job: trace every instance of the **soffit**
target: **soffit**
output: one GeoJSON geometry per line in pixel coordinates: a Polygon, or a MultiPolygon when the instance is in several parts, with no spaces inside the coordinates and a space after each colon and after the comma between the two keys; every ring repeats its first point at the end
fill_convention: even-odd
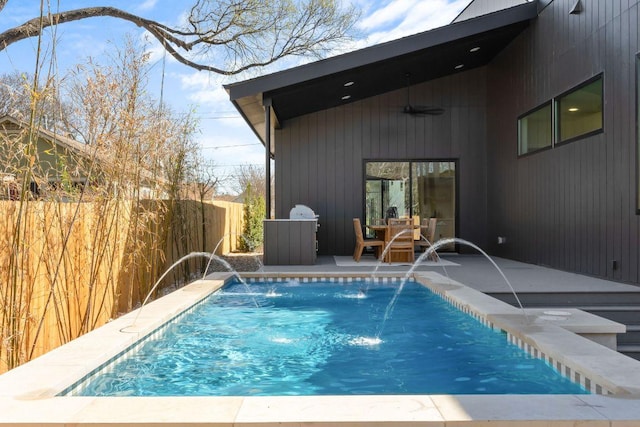
{"type": "Polygon", "coordinates": [[[265,102],[272,106],[277,125],[293,118],[350,103],[402,88],[407,85],[407,73],[412,85],[485,65],[527,27],[531,19],[537,17],[537,4],[532,2],[400,39],[249,80],[225,86],[231,100],[264,144],[265,102]],[[351,86],[345,87],[346,82],[354,82],[351,86]],[[477,46],[481,49],[472,52],[477,46]],[[462,64],[463,68],[455,68],[462,64]]]}

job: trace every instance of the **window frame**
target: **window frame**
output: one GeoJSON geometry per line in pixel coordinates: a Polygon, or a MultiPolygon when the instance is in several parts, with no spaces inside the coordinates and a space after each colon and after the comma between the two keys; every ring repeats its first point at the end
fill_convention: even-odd
{"type": "MultiPolygon", "coordinates": [[[[441,157],[429,158],[412,157],[408,158],[362,158],[362,210],[361,217],[365,226],[367,217],[366,206],[367,192],[366,194],[367,174],[367,163],[399,163],[406,162],[409,166],[409,185],[413,186],[413,164],[418,163],[453,163],[455,177],[454,188],[454,227],[453,232],[455,237],[459,234],[460,214],[460,162],[459,158],[453,158],[441,157]]],[[[413,188],[409,189],[409,216],[414,216],[413,205],[413,188]]],[[[457,244],[454,246],[457,248],[457,244]]]]}
{"type": "Polygon", "coordinates": [[[553,98],[541,104],[519,116],[517,120],[517,153],[518,157],[525,157],[533,154],[552,149],[554,146],[554,109],[553,98]],[[551,124],[550,145],[533,150],[522,153],[520,152],[521,148],[521,122],[525,117],[529,116],[534,113],[541,110],[546,107],[550,108],[549,114],[550,126],[551,124]]]}
{"type": "MultiPolygon", "coordinates": [[[[579,84],[553,97],[549,100],[522,114],[517,119],[516,128],[517,138],[516,153],[518,158],[526,157],[533,154],[543,152],[567,144],[605,132],[605,83],[604,72],[600,72],[579,84]],[[600,111],[601,117],[601,127],[560,141],[561,128],[559,108],[560,103],[563,98],[599,80],[601,80],[601,88],[600,93],[601,107],[600,111]],[[520,153],[521,141],[521,120],[525,117],[547,106],[549,103],[551,106],[551,145],[538,149],[524,153],[520,153]]],[[[640,53],[636,53],[636,74],[637,78],[636,103],[636,122],[637,146],[637,177],[636,181],[638,186],[636,197],[637,198],[636,209],[637,213],[640,214],[640,105],[640,53]]]]}
{"type": "Polygon", "coordinates": [[[595,135],[599,134],[604,132],[605,123],[604,122],[604,90],[605,84],[604,77],[604,73],[601,72],[576,86],[552,98],[554,115],[553,119],[553,136],[554,146],[560,146],[595,135]],[[601,107],[600,111],[601,119],[601,126],[597,129],[592,130],[578,135],[573,136],[564,140],[561,140],[561,126],[559,106],[562,99],[599,80],[601,80],[600,98],[601,102],[601,107]]]}

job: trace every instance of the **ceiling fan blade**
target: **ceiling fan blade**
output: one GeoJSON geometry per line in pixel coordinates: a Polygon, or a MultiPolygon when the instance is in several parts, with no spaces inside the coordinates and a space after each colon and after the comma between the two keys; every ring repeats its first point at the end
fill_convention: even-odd
{"type": "Polygon", "coordinates": [[[403,109],[404,113],[412,115],[439,115],[443,114],[445,110],[443,108],[431,106],[418,106],[406,105],[403,109]]]}
{"type": "Polygon", "coordinates": [[[413,106],[410,101],[410,74],[406,72],[405,76],[407,80],[406,90],[407,89],[406,99],[407,97],[406,104],[403,108],[403,113],[413,115],[440,115],[444,113],[444,109],[439,107],[429,106],[413,106]]]}

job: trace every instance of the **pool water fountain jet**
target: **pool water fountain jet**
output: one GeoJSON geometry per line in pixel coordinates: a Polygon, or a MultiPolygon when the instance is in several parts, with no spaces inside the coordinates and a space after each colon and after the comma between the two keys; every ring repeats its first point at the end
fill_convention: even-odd
{"type": "MultiPolygon", "coordinates": [[[[249,241],[244,234],[239,234],[234,232],[230,232],[222,236],[216,245],[212,253],[212,256],[216,254],[220,246],[224,242],[224,238],[233,236],[240,237],[244,239],[245,243],[249,241]]],[[[258,271],[263,271],[263,265],[258,256],[254,254],[254,258],[259,266],[258,271]]],[[[203,274],[203,280],[207,273],[213,259],[212,257],[206,267],[203,274]]],[[[226,263],[225,267],[230,268],[233,270],[229,264],[224,261],[226,263]]],[[[217,259],[220,260],[220,258],[217,259]]]]}
{"type": "Polygon", "coordinates": [[[269,289],[265,296],[268,298],[275,298],[283,295],[277,292],[277,288],[274,286],[269,289]]]}
{"type": "MultiPolygon", "coordinates": [[[[243,238],[247,243],[248,241],[247,237],[243,234],[239,234],[234,232],[230,232],[222,236],[216,245],[211,255],[211,257],[204,271],[202,279],[205,279],[212,261],[215,259],[219,262],[229,271],[233,273],[244,286],[248,293],[250,293],[250,289],[248,285],[236,270],[225,260],[215,255],[221,245],[226,237],[234,236],[243,238]]],[[[263,265],[260,259],[257,255],[254,255],[254,258],[259,266],[258,271],[263,271],[263,265]]],[[[274,294],[268,295],[266,296],[272,297],[277,296],[274,289],[274,294]]],[[[258,307],[260,306],[254,298],[254,304],[258,307]]]]}
{"type": "MultiPolygon", "coordinates": [[[[243,284],[247,290],[249,290],[249,286],[235,269],[224,259],[216,255],[214,249],[214,253],[202,252],[192,252],[182,257],[171,265],[161,276],[156,282],[149,292],[140,306],[132,324],[125,327],[120,330],[122,332],[127,332],[127,329],[134,327],[144,307],[153,293],[162,281],[172,270],[183,262],[193,258],[202,257],[209,259],[203,278],[204,279],[207,271],[213,260],[217,261],[221,264],[243,284]]],[[[256,309],[260,307],[259,303],[252,297],[256,309]]],[[[220,243],[220,241],[216,247],[217,249],[220,243]]]]}
{"type": "Polygon", "coordinates": [[[419,256],[419,257],[412,265],[403,278],[399,286],[387,307],[380,327],[376,334],[376,338],[380,339],[385,326],[386,322],[390,317],[399,296],[405,284],[409,279],[418,265],[427,257],[436,252],[441,247],[453,243],[466,245],[480,252],[495,268],[509,287],[515,298],[526,322],[529,323],[529,318],[514,288],[503,272],[489,255],[478,246],[470,242],[460,238],[453,237],[441,239],[435,243],[419,256]]]}
{"type": "MultiPolygon", "coordinates": [[[[389,243],[382,253],[370,277],[370,281],[366,282],[366,287],[363,289],[359,289],[357,298],[362,299],[366,298],[369,290],[369,283],[374,281],[379,268],[384,262],[384,260],[390,248],[390,243],[391,243],[404,233],[409,233],[409,230],[404,230],[399,232],[391,238],[389,243]]],[[[351,341],[351,345],[372,346],[378,345],[382,343],[380,336],[388,315],[389,309],[389,305],[385,311],[385,315],[383,319],[383,325],[378,332],[375,337],[359,337],[351,341]]],[[[412,269],[422,261],[423,257],[422,256],[412,265],[412,269]]],[[[398,294],[400,293],[401,289],[399,289],[393,297],[392,302],[394,305],[398,294]]],[[[428,239],[421,234],[421,238],[430,243],[428,239]]],[[[404,287],[404,282],[408,279],[404,279],[401,284],[400,288],[404,287]]],[[[448,273],[443,265],[442,267],[448,278],[448,273]]],[[[439,256],[436,251],[431,251],[439,258],[439,256]]]]}
{"type": "MultiPolygon", "coordinates": [[[[410,230],[404,230],[399,232],[391,238],[389,242],[379,258],[377,263],[371,276],[374,279],[380,266],[384,264],[384,260],[390,248],[390,244],[396,240],[399,236],[403,234],[410,233],[410,230]]],[[[420,234],[420,240],[424,240],[432,246],[434,242],[430,242],[424,235],[420,234]]],[[[434,251],[430,252],[435,255],[438,260],[440,259],[438,253],[434,251]]],[[[425,259],[423,257],[420,262],[425,259]]],[[[444,266],[443,267],[444,270],[444,266]]]]}
{"type": "MultiPolygon", "coordinates": [[[[249,285],[233,267],[224,259],[212,253],[210,257],[210,261],[207,265],[207,270],[212,260],[216,260],[221,264],[234,276],[239,280],[246,290],[248,295],[251,295],[251,290],[249,285]]],[[[255,298],[251,297],[256,308],[260,308],[260,305],[255,298]]],[[[206,269],[204,274],[203,279],[205,278],[206,274],[206,269]]]]}
{"type": "Polygon", "coordinates": [[[175,262],[167,269],[165,271],[156,282],[150,290],[140,306],[136,315],[131,325],[126,326],[119,331],[126,332],[126,328],[134,327],[143,308],[146,304],[151,296],[162,281],[172,270],[183,262],[193,258],[201,257],[210,258],[214,255],[207,252],[192,252],[182,257],[175,262]]]}
{"type": "MultiPolygon", "coordinates": [[[[390,247],[389,248],[389,244],[382,253],[371,275],[371,282],[374,281],[378,270],[380,266],[384,264],[384,259],[390,247]]],[[[391,243],[403,233],[408,233],[409,231],[405,230],[400,232],[393,236],[389,243],[391,243]]],[[[359,292],[364,293],[365,298],[369,288],[369,282],[367,282],[367,286],[363,289],[360,289],[359,292]]],[[[425,259],[426,255],[425,257],[421,257],[413,263],[413,268],[425,259]]],[[[428,242],[432,247],[433,243],[428,240],[424,235],[420,234],[420,239],[428,242]]],[[[435,251],[429,252],[434,255],[439,262],[440,259],[439,254],[435,251]]],[[[448,279],[449,275],[444,265],[441,266],[448,279]]]]}
{"type": "Polygon", "coordinates": [[[357,337],[350,340],[349,344],[356,346],[364,346],[369,347],[376,346],[382,343],[383,341],[378,337],[357,337]]]}
{"type": "Polygon", "coordinates": [[[359,289],[359,295],[363,293],[362,297],[366,297],[369,289],[369,283],[374,281],[380,266],[384,264],[384,260],[386,256],[390,249],[391,244],[400,236],[404,233],[408,233],[413,231],[408,230],[404,230],[399,232],[391,238],[389,242],[386,246],[379,258],[372,273],[370,277],[371,280],[368,282],[366,282],[366,287],[363,289],[359,289]]]}

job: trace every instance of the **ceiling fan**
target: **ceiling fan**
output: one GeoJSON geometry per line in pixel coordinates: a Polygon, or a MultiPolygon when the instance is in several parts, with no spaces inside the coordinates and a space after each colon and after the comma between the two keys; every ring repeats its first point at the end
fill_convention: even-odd
{"type": "Polygon", "coordinates": [[[410,74],[408,73],[406,74],[407,82],[407,101],[402,111],[403,113],[415,116],[426,115],[439,115],[443,114],[445,110],[441,107],[420,105],[412,105],[410,101],[410,74]]]}

